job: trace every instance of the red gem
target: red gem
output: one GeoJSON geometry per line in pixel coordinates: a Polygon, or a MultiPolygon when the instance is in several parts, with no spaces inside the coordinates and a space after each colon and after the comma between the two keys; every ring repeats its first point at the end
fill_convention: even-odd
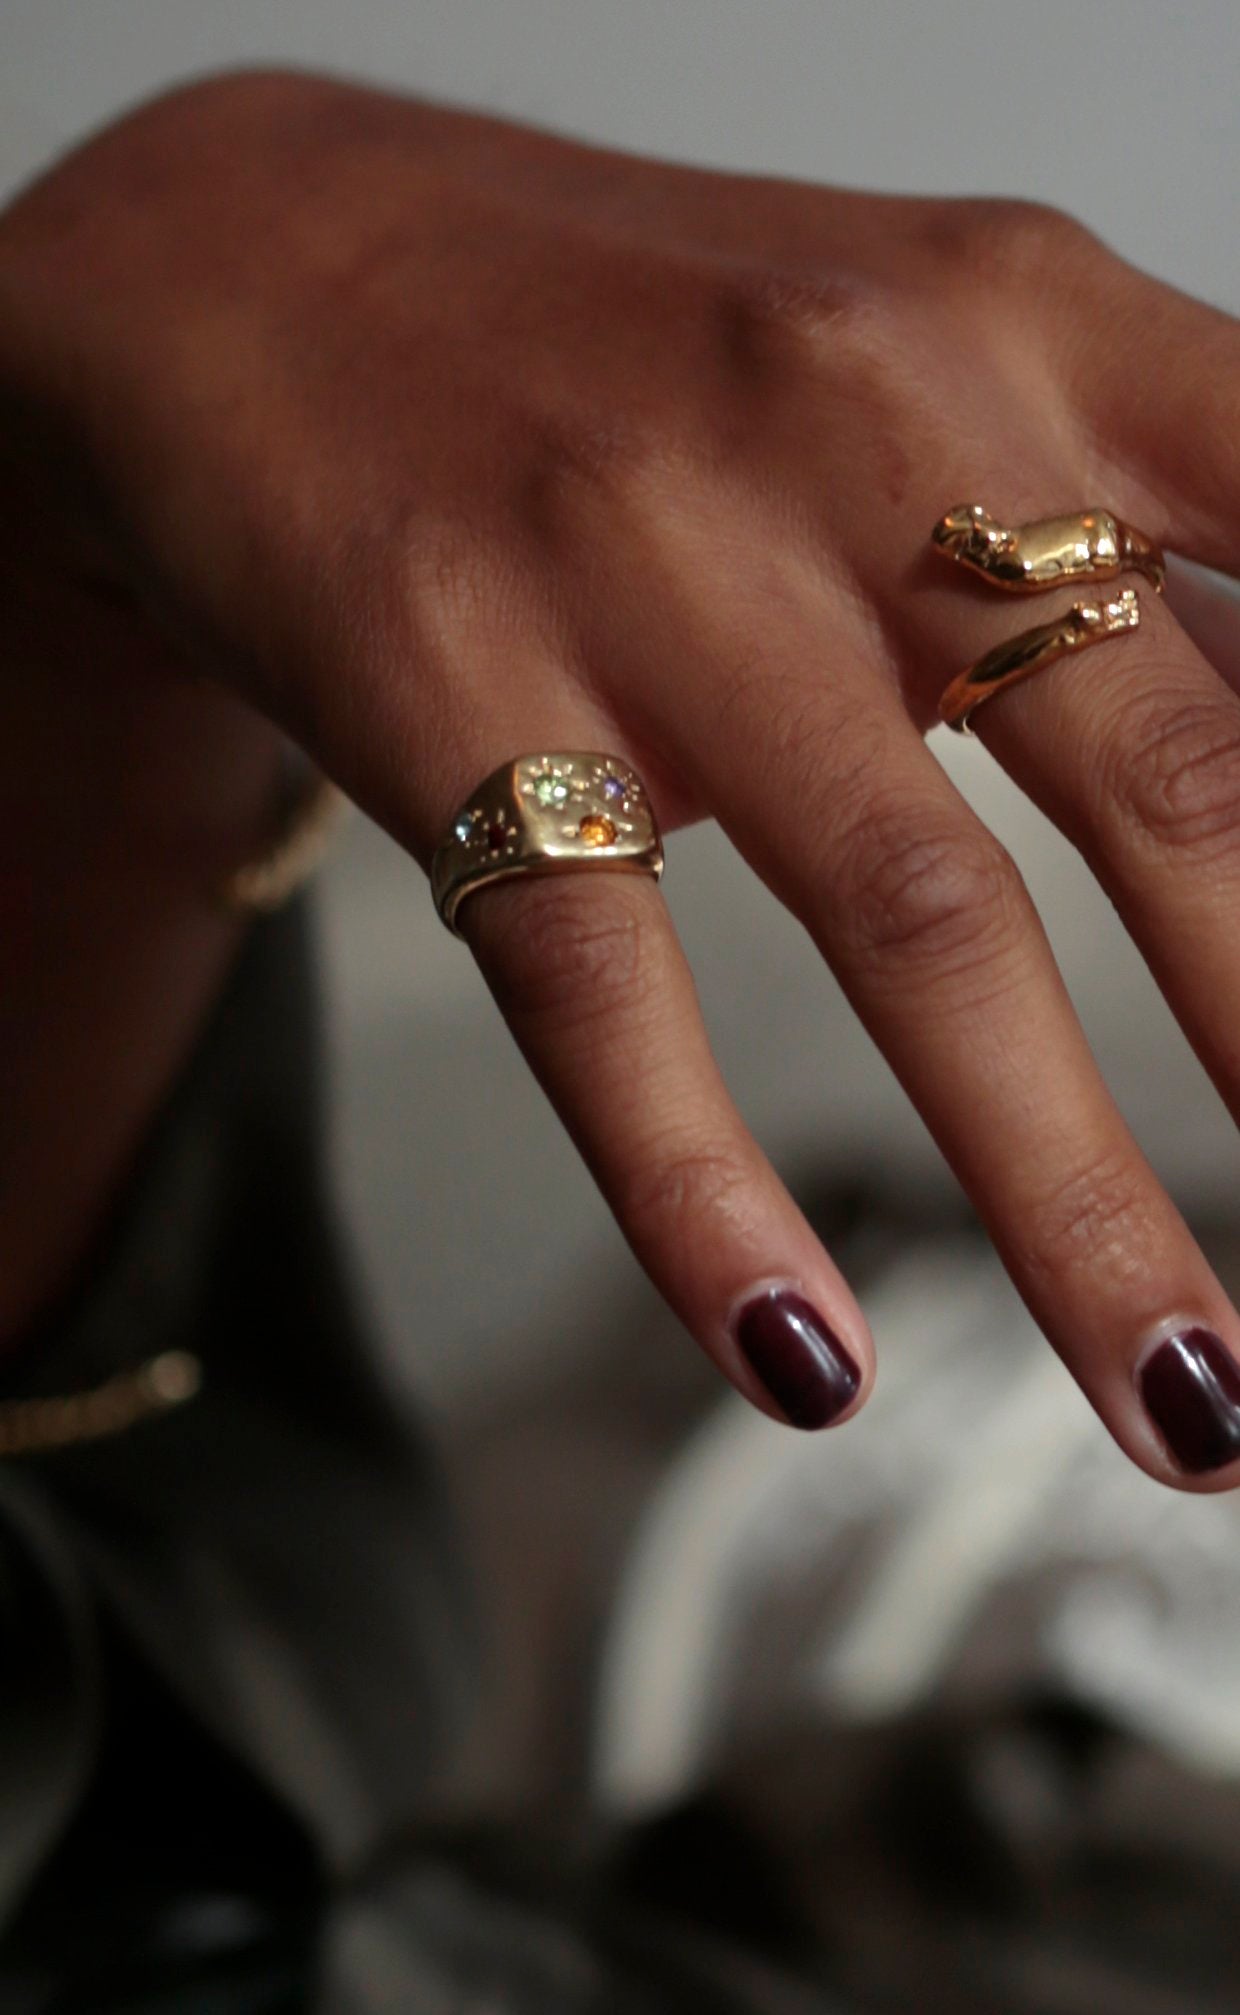
{"type": "Polygon", "coordinates": [[[508,838],[507,826],[502,822],[497,821],[491,823],[487,829],[487,841],[490,851],[497,852],[502,850],[508,838]]]}

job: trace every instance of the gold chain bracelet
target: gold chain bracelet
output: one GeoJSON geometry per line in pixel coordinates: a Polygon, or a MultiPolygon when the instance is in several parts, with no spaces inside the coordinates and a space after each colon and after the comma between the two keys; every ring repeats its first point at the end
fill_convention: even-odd
{"type": "Polygon", "coordinates": [[[232,873],[219,890],[220,899],[228,909],[268,913],[279,908],[318,867],[349,807],[349,801],[331,780],[315,773],[289,809],[282,828],[268,849],[232,873]]]}
{"type": "MultiPolygon", "coordinates": [[[[65,1395],[0,1402],[0,1460],[47,1453],[111,1437],[191,1400],[202,1387],[202,1368],[199,1359],[187,1351],[171,1350],[159,1353],[132,1370],[120,1372],[95,1387],[65,1395]]],[[[283,828],[268,849],[236,870],[218,890],[219,898],[228,908],[265,913],[279,908],[319,865],[350,803],[331,780],[314,773],[287,813],[283,828]]]]}
{"type": "Polygon", "coordinates": [[[315,872],[349,810],[349,797],[329,778],[313,773],[284,817],[284,824],[268,848],[232,872],[217,892],[225,908],[254,911],[277,909],[315,872]]]}
{"type": "Polygon", "coordinates": [[[194,1398],[203,1385],[200,1359],[187,1351],[171,1350],[160,1353],[134,1369],[118,1373],[97,1386],[63,1396],[30,1398],[0,1403],[0,1459],[47,1453],[114,1436],[149,1418],[173,1410],[194,1398]]]}

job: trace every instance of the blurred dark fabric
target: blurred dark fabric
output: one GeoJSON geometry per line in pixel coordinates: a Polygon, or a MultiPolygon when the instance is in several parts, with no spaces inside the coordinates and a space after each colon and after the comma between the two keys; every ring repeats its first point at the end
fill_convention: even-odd
{"type": "Polygon", "coordinates": [[[376,1377],[374,1353],[323,1178],[320,1035],[306,902],[256,925],[190,1064],[153,1129],[129,1189],[78,1287],[0,1367],[0,1400],[82,1391],[167,1349],[189,1350],[203,1362],[203,1390],[190,1403],[113,1438],[3,1465],[0,1496],[0,2015],[283,2015],[392,2009],[624,2015],[692,2007],[703,2015],[819,2008],[754,1955],[660,1922],[610,1891],[606,1857],[539,1848],[534,1828],[481,1843],[422,1837],[428,1790],[469,1717],[477,1654],[435,1456],[376,1377]],[[406,1842],[388,1873],[356,1876],[382,1838],[406,1842]]]}
{"type": "Polygon", "coordinates": [[[866,1732],[814,1723],[726,1763],[692,1804],[627,1828],[535,1816],[453,1832],[432,1824],[433,1784],[468,1722],[477,1659],[436,1460],[382,1385],[322,1174],[319,1040],[307,912],[302,904],[256,927],[208,1030],[152,1135],[126,1199],[79,1289],[3,1367],[0,1397],[71,1392],[170,1347],[194,1351],[205,1369],[199,1397],[112,1440],[2,1466],[0,1484],[0,2015],[682,2015],[1221,2015],[1235,2008],[1240,1965],[1240,1793],[1044,1691],[1004,1708],[923,1710],[866,1732]]]}
{"type": "Polygon", "coordinates": [[[468,1713],[476,1658],[438,1472],[431,1450],[382,1387],[323,1177],[320,1035],[308,910],[304,901],[255,925],[191,1061],[150,1135],[123,1201],[76,1289],[0,1367],[0,1399],[79,1392],[168,1349],[191,1351],[203,1364],[202,1390],[190,1403],[111,1438],[5,1464],[0,1479],[0,1974],[3,2011],[77,2006],[64,1982],[97,1963],[100,1979],[79,1990],[92,2014],[126,1950],[198,1942],[227,1968],[250,1943],[280,1971],[283,1931],[317,1909],[325,1883],[387,1827],[409,1821],[468,1713]]]}

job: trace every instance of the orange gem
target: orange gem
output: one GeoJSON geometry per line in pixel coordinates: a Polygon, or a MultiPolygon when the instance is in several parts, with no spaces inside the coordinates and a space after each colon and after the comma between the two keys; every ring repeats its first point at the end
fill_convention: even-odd
{"type": "Polygon", "coordinates": [[[611,845],[617,837],[617,830],[611,819],[602,814],[594,813],[582,817],[578,829],[579,835],[588,847],[597,848],[611,845]]]}

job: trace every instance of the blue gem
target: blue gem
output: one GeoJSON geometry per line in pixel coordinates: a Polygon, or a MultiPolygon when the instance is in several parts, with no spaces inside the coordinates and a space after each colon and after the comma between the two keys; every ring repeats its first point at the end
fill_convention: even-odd
{"type": "Polygon", "coordinates": [[[604,780],[602,787],[603,795],[608,799],[614,801],[621,799],[625,796],[625,786],[622,780],[613,774],[609,774],[604,780]]]}
{"type": "Polygon", "coordinates": [[[456,821],[454,831],[456,838],[461,842],[467,842],[473,833],[473,821],[471,816],[463,814],[456,821]]]}

